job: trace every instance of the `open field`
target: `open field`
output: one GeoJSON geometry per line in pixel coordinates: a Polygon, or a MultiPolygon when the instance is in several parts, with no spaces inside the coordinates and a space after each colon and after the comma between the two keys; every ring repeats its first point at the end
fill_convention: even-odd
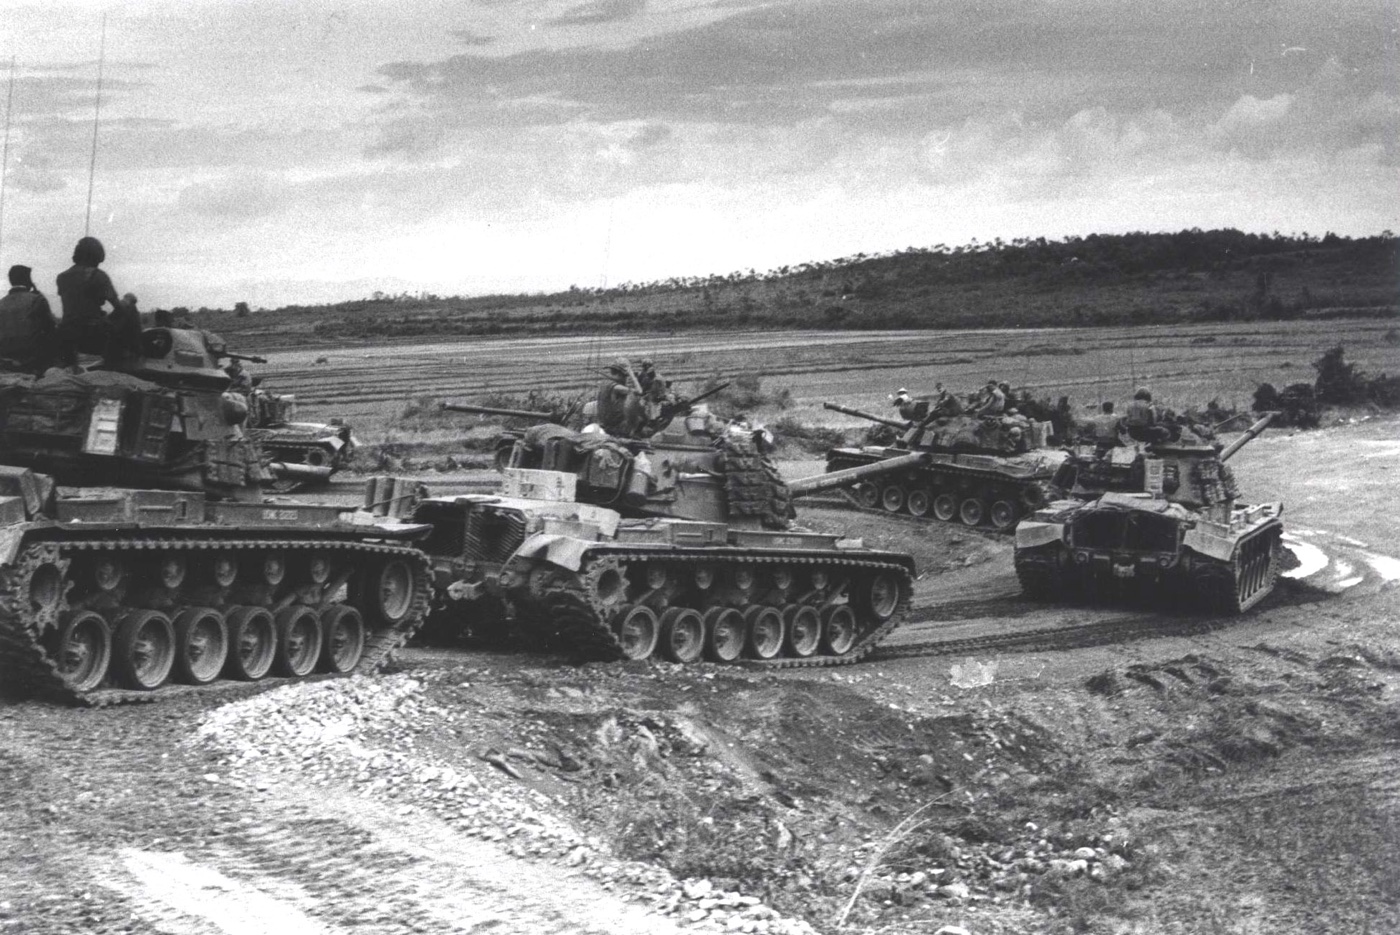
{"type": "MultiPolygon", "coordinates": [[[[1393,322],[1363,319],[1321,322],[1197,324],[1181,326],[925,332],[749,332],[654,335],[620,334],[613,338],[483,339],[383,347],[353,346],[272,352],[268,364],[256,368],[272,390],[297,393],[302,417],[321,421],[339,415],[354,424],[362,440],[375,441],[391,430],[402,437],[399,415],[414,398],[472,401],[491,393],[522,394],[533,389],[565,393],[596,385],[598,368],[615,356],[648,357],[686,393],[717,372],[728,378],[750,373],[763,377],[766,392],[790,388],[796,419],[815,424],[850,426],[858,421],[819,408],[828,398],[864,408],[884,409],[886,395],[903,385],[917,393],[931,390],[936,380],[956,391],[972,391],[993,375],[1052,399],[1067,393],[1077,404],[1130,397],[1135,384],[1147,383],[1166,405],[1183,406],[1219,397],[1222,403],[1246,406],[1258,382],[1283,384],[1314,379],[1312,362],[1331,346],[1344,344],[1347,358],[1369,373],[1400,373],[1400,338],[1393,322]]],[[[461,416],[464,428],[475,420],[461,416]]]]}

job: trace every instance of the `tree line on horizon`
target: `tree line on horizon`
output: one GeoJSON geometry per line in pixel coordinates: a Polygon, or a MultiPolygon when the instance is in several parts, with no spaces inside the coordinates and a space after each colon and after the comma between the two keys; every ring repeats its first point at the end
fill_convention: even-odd
{"type": "MultiPolygon", "coordinates": [[[[276,310],[278,328],[332,340],[484,334],[605,332],[623,326],[653,331],[708,329],[813,328],[871,329],[1126,324],[1151,322],[1289,318],[1319,313],[1391,314],[1400,303],[1400,239],[1390,230],[1366,237],[1189,229],[1173,233],[1092,234],[1061,239],[1025,238],[922,247],[756,270],[528,294],[465,296],[376,293],[367,298],[328,304],[284,306],[276,310]]],[[[239,302],[234,310],[200,309],[191,314],[210,330],[268,332],[268,317],[239,302]]]]}

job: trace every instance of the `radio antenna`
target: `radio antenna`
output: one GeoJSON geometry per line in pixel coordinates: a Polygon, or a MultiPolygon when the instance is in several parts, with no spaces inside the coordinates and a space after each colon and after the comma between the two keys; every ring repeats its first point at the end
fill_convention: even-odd
{"type": "Polygon", "coordinates": [[[97,153],[98,131],[102,94],[103,72],[105,60],[105,39],[107,15],[104,11],[102,19],[98,74],[92,144],[89,177],[89,184],[85,220],[84,237],[90,233],[90,222],[97,153]]]}
{"type": "Polygon", "coordinates": [[[3,149],[0,153],[0,246],[3,246],[3,224],[5,187],[8,164],[8,152],[10,136],[13,93],[15,80],[15,68],[16,60],[13,55],[10,64],[3,149]]]}

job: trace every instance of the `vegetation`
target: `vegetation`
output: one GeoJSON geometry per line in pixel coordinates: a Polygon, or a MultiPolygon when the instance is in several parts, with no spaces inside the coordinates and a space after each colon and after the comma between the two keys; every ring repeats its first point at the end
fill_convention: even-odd
{"type": "Polygon", "coordinates": [[[376,293],[370,298],[323,306],[287,306],[273,316],[250,313],[243,302],[233,311],[201,309],[193,313],[201,328],[238,335],[243,346],[276,344],[279,340],[376,341],[471,335],[599,333],[623,329],[655,331],[770,329],[913,329],[1090,325],[1397,315],[1400,298],[1400,240],[1390,231],[1363,238],[1192,230],[1169,233],[1136,233],[1059,239],[1030,238],[955,246],[912,247],[886,255],[863,255],[772,269],[593,288],[574,287],[559,293],[470,297],[376,293]]]}

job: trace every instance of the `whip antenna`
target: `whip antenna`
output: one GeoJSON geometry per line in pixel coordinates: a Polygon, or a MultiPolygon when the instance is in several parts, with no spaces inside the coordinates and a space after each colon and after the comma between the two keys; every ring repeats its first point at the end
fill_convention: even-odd
{"type": "Polygon", "coordinates": [[[102,20],[97,87],[95,109],[93,135],[90,164],[89,183],[85,221],[84,236],[90,234],[90,221],[95,171],[95,163],[97,155],[98,127],[100,116],[101,98],[103,75],[103,68],[105,60],[105,37],[107,16],[104,11],[102,20]]]}
{"type": "Polygon", "coordinates": [[[3,149],[0,155],[0,245],[3,245],[3,223],[5,186],[8,163],[8,153],[11,123],[12,102],[15,78],[15,57],[12,56],[10,67],[3,149]]]}

